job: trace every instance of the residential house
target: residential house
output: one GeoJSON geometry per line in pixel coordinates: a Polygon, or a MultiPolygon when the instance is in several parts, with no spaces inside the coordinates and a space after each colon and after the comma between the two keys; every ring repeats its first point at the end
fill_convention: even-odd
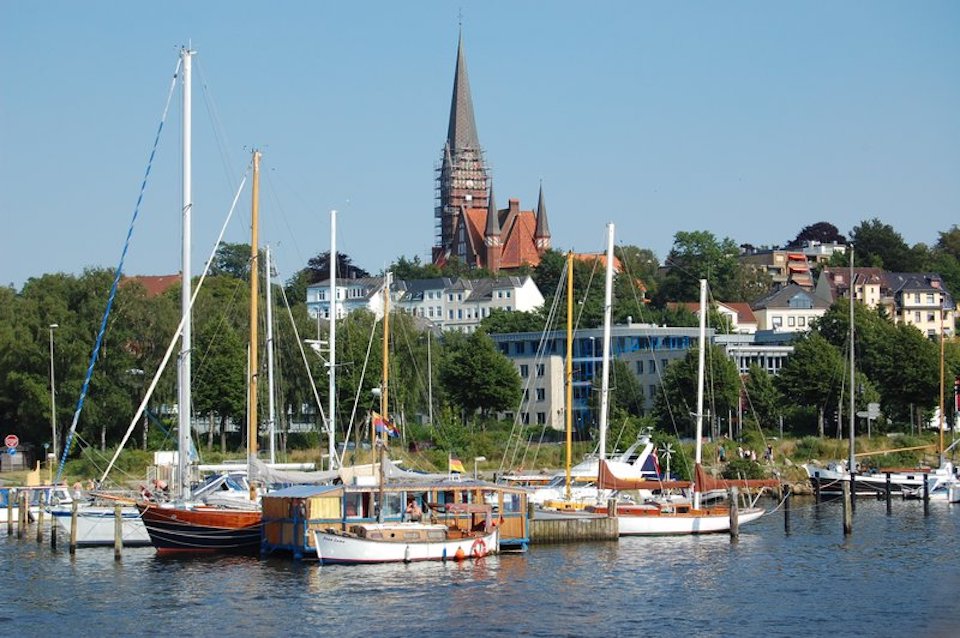
{"type": "Polygon", "coordinates": [[[756,317],[758,330],[771,330],[777,332],[801,332],[809,330],[812,321],[824,315],[830,304],[807,289],[796,284],[790,284],[754,302],[751,307],[756,317]]]}

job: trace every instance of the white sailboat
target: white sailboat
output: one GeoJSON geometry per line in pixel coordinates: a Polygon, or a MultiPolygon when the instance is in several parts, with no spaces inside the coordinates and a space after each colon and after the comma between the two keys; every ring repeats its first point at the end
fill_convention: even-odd
{"type": "MultiPolygon", "coordinates": [[[[712,533],[730,531],[730,509],[725,506],[701,507],[702,494],[707,491],[728,486],[763,488],[777,486],[778,480],[728,481],[708,477],[702,467],[702,420],[703,413],[707,307],[706,300],[706,280],[700,280],[700,315],[695,458],[695,478],[692,485],[692,503],[671,503],[665,501],[618,505],[617,511],[620,536],[639,535],[678,535],[712,533]]],[[[600,488],[623,489],[640,489],[651,486],[649,480],[628,476],[622,468],[601,458],[598,484],[600,488]]],[[[757,520],[765,513],[764,509],[752,506],[739,510],[738,523],[743,524],[757,520]]],[[[587,510],[597,513],[608,513],[608,507],[598,505],[587,510]]],[[[673,487],[684,487],[692,484],[684,482],[673,487]]],[[[659,484],[666,487],[666,481],[659,484]]]]}

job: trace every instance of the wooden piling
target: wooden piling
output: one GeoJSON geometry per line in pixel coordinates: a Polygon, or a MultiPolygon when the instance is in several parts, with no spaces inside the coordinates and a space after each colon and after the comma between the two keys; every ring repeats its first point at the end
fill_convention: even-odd
{"type": "Polygon", "coordinates": [[[788,489],[785,495],[784,500],[784,530],[786,535],[790,535],[790,527],[791,505],[792,490],[788,489]]]}
{"type": "Polygon", "coordinates": [[[731,487],[728,491],[728,497],[730,501],[729,513],[730,535],[731,542],[737,542],[739,538],[739,518],[738,487],[731,487]]]}
{"type": "Polygon", "coordinates": [[[887,472],[885,475],[885,493],[886,511],[887,515],[892,514],[891,491],[891,473],[887,472]]]}
{"type": "Polygon", "coordinates": [[[54,514],[51,509],[50,524],[50,545],[52,550],[57,550],[57,529],[58,525],[54,514]]]}
{"type": "Polygon", "coordinates": [[[71,525],[69,549],[69,553],[73,556],[76,552],[77,547],[78,521],[78,500],[72,500],[71,521],[71,525]]]}
{"type": "Polygon", "coordinates": [[[819,478],[814,487],[815,503],[819,505],[821,501],[821,488],[819,478]]]}
{"type": "Polygon", "coordinates": [[[19,495],[18,526],[17,535],[18,539],[23,538],[26,530],[28,518],[28,501],[26,492],[19,495]]]}
{"type": "Polygon", "coordinates": [[[120,561],[122,556],[123,542],[122,533],[123,529],[123,525],[121,505],[116,502],[114,509],[114,516],[115,520],[114,531],[114,555],[115,561],[120,561]]]}
{"type": "Polygon", "coordinates": [[[929,485],[926,476],[923,476],[923,501],[924,515],[927,516],[929,515],[929,485]]]}
{"type": "Polygon", "coordinates": [[[842,488],[843,514],[843,529],[844,535],[848,535],[852,534],[852,518],[851,486],[850,482],[843,482],[842,488]]]}
{"type": "Polygon", "coordinates": [[[618,502],[616,498],[609,498],[607,501],[607,516],[610,518],[618,518],[618,502]]]}
{"type": "Polygon", "coordinates": [[[39,502],[39,507],[36,534],[36,543],[42,543],[43,539],[43,527],[46,501],[46,497],[45,493],[41,492],[39,502]]]}
{"type": "Polygon", "coordinates": [[[850,488],[850,500],[851,512],[855,514],[856,508],[856,473],[851,471],[850,476],[850,480],[849,484],[850,488]]]}
{"type": "Polygon", "coordinates": [[[12,491],[8,491],[7,498],[7,532],[8,536],[13,534],[13,521],[14,497],[12,491]]]}

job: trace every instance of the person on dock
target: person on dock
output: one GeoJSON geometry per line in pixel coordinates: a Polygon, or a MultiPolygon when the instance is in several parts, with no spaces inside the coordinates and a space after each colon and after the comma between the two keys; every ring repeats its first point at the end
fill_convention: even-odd
{"type": "Polygon", "coordinates": [[[419,505],[414,498],[410,497],[408,500],[405,512],[405,518],[411,522],[420,522],[422,519],[422,511],[419,505]]]}
{"type": "Polygon", "coordinates": [[[725,449],[722,444],[718,447],[717,454],[717,458],[719,463],[725,463],[725,449]]]}

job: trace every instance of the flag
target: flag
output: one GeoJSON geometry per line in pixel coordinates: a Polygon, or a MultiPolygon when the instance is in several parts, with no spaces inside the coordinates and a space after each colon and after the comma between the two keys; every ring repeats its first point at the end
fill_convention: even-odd
{"type": "Polygon", "coordinates": [[[456,457],[450,454],[449,461],[449,471],[463,474],[467,472],[466,471],[461,461],[456,457]]]}
{"type": "Polygon", "coordinates": [[[385,433],[389,435],[387,436],[394,437],[399,436],[399,431],[397,427],[377,412],[372,412],[372,422],[376,433],[382,434],[385,433]]]}

